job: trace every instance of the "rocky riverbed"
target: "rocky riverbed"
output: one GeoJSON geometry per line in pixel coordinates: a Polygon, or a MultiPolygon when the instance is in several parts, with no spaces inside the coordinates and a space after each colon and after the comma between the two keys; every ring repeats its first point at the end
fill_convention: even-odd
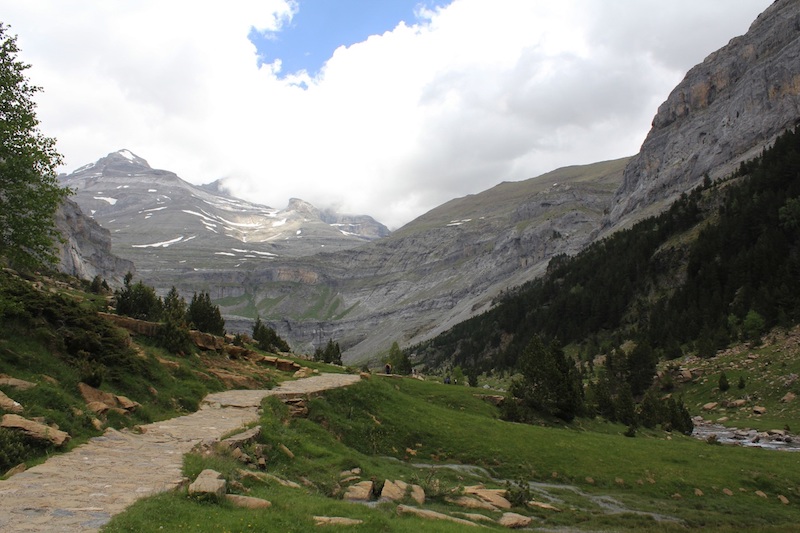
{"type": "Polygon", "coordinates": [[[704,440],[708,442],[717,442],[721,444],[736,445],[750,447],[758,447],[771,450],[800,451],[800,438],[784,429],[774,429],[767,431],[759,431],[748,428],[732,428],[705,420],[700,417],[695,417],[694,422],[695,426],[692,436],[700,440],[704,440]]]}

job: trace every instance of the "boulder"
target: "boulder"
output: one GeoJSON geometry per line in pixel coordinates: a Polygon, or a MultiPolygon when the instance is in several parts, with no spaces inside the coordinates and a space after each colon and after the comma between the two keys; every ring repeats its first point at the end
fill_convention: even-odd
{"type": "Polygon", "coordinates": [[[705,411],[709,411],[713,410],[717,408],[719,404],[716,402],[710,402],[703,405],[702,408],[705,411]]]}
{"type": "Polygon", "coordinates": [[[120,396],[94,388],[85,383],[79,383],[78,388],[89,409],[98,414],[102,414],[111,409],[120,409],[126,413],[133,411],[141,405],[124,396],[120,396]],[[100,404],[105,405],[104,409],[100,404]]]}
{"type": "Polygon", "coordinates": [[[474,495],[497,508],[502,509],[509,509],[513,506],[505,497],[507,491],[503,489],[487,489],[483,488],[465,487],[465,493],[474,495]]]}
{"type": "Polygon", "coordinates": [[[24,410],[22,405],[9,397],[4,393],[0,390],[0,408],[8,412],[13,413],[19,414],[24,410]]]}
{"type": "Polygon", "coordinates": [[[41,441],[49,442],[58,448],[70,440],[70,435],[65,432],[35,421],[29,420],[16,414],[5,414],[0,423],[0,427],[16,430],[22,432],[31,438],[41,441]]]}
{"type": "Polygon", "coordinates": [[[223,497],[229,502],[236,507],[255,510],[269,508],[272,504],[267,500],[248,496],[229,494],[227,494],[223,497]]]}
{"type": "Polygon", "coordinates": [[[473,522],[434,511],[425,509],[420,509],[415,507],[403,505],[398,505],[397,510],[398,514],[409,514],[423,518],[437,520],[443,520],[457,523],[462,525],[474,527],[479,527],[479,525],[473,522]]]}
{"type": "Polygon", "coordinates": [[[765,407],[761,406],[754,406],[753,409],[753,413],[758,415],[762,415],[766,413],[767,409],[765,407]]]}
{"type": "Polygon", "coordinates": [[[276,359],[275,364],[276,368],[280,371],[287,372],[294,372],[300,369],[300,365],[290,360],[284,359],[276,359]]]}
{"type": "Polygon", "coordinates": [[[742,399],[739,399],[728,402],[728,407],[733,408],[740,408],[745,406],[747,402],[746,400],[742,399]]]}
{"type": "Polygon", "coordinates": [[[0,386],[6,386],[15,388],[19,390],[28,390],[36,386],[36,383],[31,382],[15,378],[9,376],[4,374],[0,374],[0,386]]]}
{"type": "Polygon", "coordinates": [[[210,496],[217,499],[221,499],[225,496],[227,488],[225,481],[220,473],[210,469],[205,469],[197,477],[194,482],[190,484],[188,489],[189,495],[200,496],[210,496]]]}
{"type": "Polygon", "coordinates": [[[189,337],[192,343],[200,349],[208,351],[221,351],[224,347],[224,339],[211,334],[195,330],[189,330],[189,337]]]}
{"type": "Polygon", "coordinates": [[[783,505],[788,505],[789,503],[789,499],[782,495],[778,495],[777,497],[779,500],[783,505]]]}
{"type": "Polygon", "coordinates": [[[343,517],[313,516],[316,526],[330,525],[351,526],[358,525],[364,522],[359,519],[355,519],[343,517]]]}
{"type": "Polygon", "coordinates": [[[255,441],[261,434],[262,426],[256,426],[251,429],[237,434],[225,439],[220,442],[220,445],[231,449],[236,448],[240,448],[255,441]]]}
{"type": "Polygon", "coordinates": [[[781,403],[789,403],[796,399],[796,394],[792,392],[787,392],[780,400],[781,403]]]}
{"type": "Polygon", "coordinates": [[[348,501],[366,501],[370,500],[374,487],[373,482],[369,480],[354,484],[348,487],[344,495],[344,499],[348,501]]]}
{"type": "Polygon", "coordinates": [[[393,482],[387,479],[384,483],[380,496],[380,499],[384,500],[393,501],[399,501],[405,498],[406,494],[405,488],[401,488],[399,484],[393,482]]]}
{"type": "Polygon", "coordinates": [[[561,512],[561,510],[550,504],[542,502],[534,501],[530,501],[526,503],[530,507],[534,507],[538,508],[552,511],[557,512],[561,512]]]}
{"type": "Polygon", "coordinates": [[[515,529],[528,527],[532,521],[531,517],[524,516],[516,513],[506,512],[498,520],[498,524],[511,529],[515,529]]]}
{"type": "Polygon", "coordinates": [[[481,499],[468,496],[462,496],[458,497],[445,499],[449,502],[464,508],[473,509],[491,510],[493,511],[498,509],[494,505],[481,499]]]}

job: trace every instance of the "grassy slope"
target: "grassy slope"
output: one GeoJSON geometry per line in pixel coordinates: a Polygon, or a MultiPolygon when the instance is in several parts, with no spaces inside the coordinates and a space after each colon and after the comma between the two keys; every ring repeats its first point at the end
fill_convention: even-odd
{"type": "MultiPolygon", "coordinates": [[[[191,529],[196,531],[253,530],[312,531],[314,514],[361,518],[366,522],[347,531],[463,531],[463,526],[429,522],[397,515],[395,505],[386,503],[373,507],[349,504],[340,500],[339,472],[360,466],[365,480],[402,479],[424,485],[429,497],[426,507],[450,513],[460,511],[442,497],[463,486],[482,482],[495,487],[504,486],[502,480],[533,480],[544,493],[532,493],[541,502],[553,498],[562,512],[517,508],[516,512],[537,517],[537,525],[548,527],[568,526],[593,530],[681,530],[686,526],[723,531],[791,530],[800,518],[800,454],[708,445],[690,438],[657,432],[632,438],[623,437],[624,427],[591,421],[563,429],[506,423],[497,419],[495,408],[474,396],[475,389],[414,380],[374,377],[348,389],[333,391],[311,402],[309,419],[287,420],[281,406],[267,402],[262,422],[265,430],[263,440],[268,450],[268,471],[293,480],[307,479],[310,486],[295,490],[268,483],[244,482],[252,496],[267,498],[275,504],[269,511],[256,513],[234,509],[224,504],[197,504],[181,492],[166,494],[142,501],[111,522],[105,532],[191,529]],[[617,499],[624,512],[610,513],[603,509],[600,495],[617,499]],[[451,470],[450,464],[477,465],[487,471],[451,470]],[[678,519],[682,522],[656,522],[650,515],[640,513],[656,513],[678,519]],[[277,450],[282,443],[295,453],[293,461],[277,450]],[[785,495],[791,503],[783,506],[776,495],[785,495]],[[766,493],[767,500],[755,495],[756,489],[766,493]],[[733,491],[732,497],[722,493],[725,487],[733,491]]],[[[191,477],[209,465],[235,478],[236,463],[226,457],[189,456],[185,472],[191,477]]],[[[496,518],[500,514],[480,511],[496,518]]]]}

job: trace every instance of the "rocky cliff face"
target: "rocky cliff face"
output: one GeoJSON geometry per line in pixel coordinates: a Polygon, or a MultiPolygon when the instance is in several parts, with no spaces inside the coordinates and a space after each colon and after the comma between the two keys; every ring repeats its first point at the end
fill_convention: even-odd
{"type": "Polygon", "coordinates": [[[796,0],[778,0],[758,17],[744,36],[735,38],[726,46],[708,56],[703,62],[692,69],[659,108],[649,133],[640,150],[625,170],[623,182],[615,197],[614,206],[605,224],[609,229],[648,215],[666,205],[682,193],[695,187],[707,173],[712,179],[728,174],[743,160],[754,156],[784,130],[795,125],[800,117],[800,3],[796,0]]]}
{"type": "Polygon", "coordinates": [[[68,198],[55,214],[56,225],[65,241],[58,244],[59,271],[84,279],[90,280],[99,275],[113,286],[122,284],[122,279],[128,271],[134,271],[133,262],[117,257],[111,253],[111,237],[109,231],[84,214],[76,203],[68,198]]]}
{"type": "Polygon", "coordinates": [[[427,213],[386,238],[354,249],[287,260],[275,259],[252,271],[212,271],[185,272],[177,281],[179,289],[196,290],[204,287],[223,308],[229,330],[247,330],[256,311],[297,349],[310,351],[333,338],[343,347],[346,361],[356,361],[377,355],[396,341],[403,345],[418,343],[489,307],[500,291],[540,276],[553,254],[578,252],[585,245],[602,218],[621,179],[626,159],[563,169],[523,182],[503,183],[483,193],[453,200],[427,213]]]}

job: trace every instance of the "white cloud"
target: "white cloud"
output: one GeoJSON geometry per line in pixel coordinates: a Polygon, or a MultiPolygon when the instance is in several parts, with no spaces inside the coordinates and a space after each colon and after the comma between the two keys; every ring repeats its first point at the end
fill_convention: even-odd
{"type": "Polygon", "coordinates": [[[277,30],[297,7],[281,0],[243,0],[217,7],[185,1],[123,0],[113,2],[4,0],[3,19],[18,36],[23,59],[34,65],[28,75],[45,90],[38,98],[42,131],[57,138],[69,171],[119,148],[128,148],[157,167],[174,171],[189,182],[204,183],[223,176],[234,178],[238,192],[248,199],[283,208],[289,197],[300,197],[322,207],[333,204],[353,213],[367,213],[394,227],[454,197],[487,189],[500,181],[524,179],[561,166],[631,155],[639,149],[657,107],[690,67],[746,29],[771,0],[611,0],[458,0],[414,27],[405,25],[347,48],[339,47],[316,80],[300,75],[306,90],[276,76],[277,65],[257,67],[256,49],[247,38],[250,29],[277,30]]]}

